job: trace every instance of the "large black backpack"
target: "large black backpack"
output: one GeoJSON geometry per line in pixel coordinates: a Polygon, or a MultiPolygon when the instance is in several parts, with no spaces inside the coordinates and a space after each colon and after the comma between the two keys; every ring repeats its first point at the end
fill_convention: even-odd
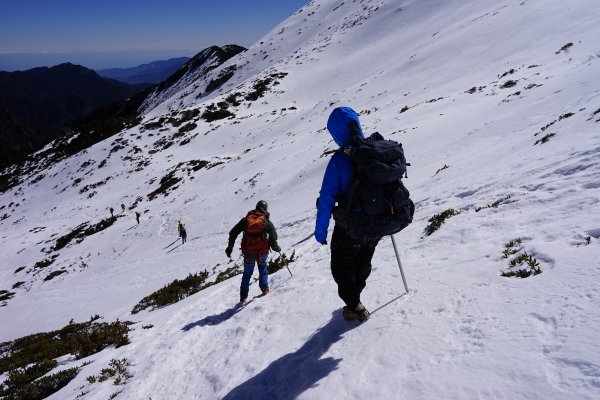
{"type": "Polygon", "coordinates": [[[337,207],[334,211],[334,219],[347,229],[348,234],[355,239],[364,240],[378,240],[384,236],[396,233],[408,226],[412,221],[415,208],[414,204],[409,197],[409,192],[400,180],[406,173],[406,161],[403,150],[402,145],[394,141],[386,140],[378,133],[374,133],[369,138],[355,137],[344,151],[352,159],[354,168],[347,199],[346,207],[337,207]]]}

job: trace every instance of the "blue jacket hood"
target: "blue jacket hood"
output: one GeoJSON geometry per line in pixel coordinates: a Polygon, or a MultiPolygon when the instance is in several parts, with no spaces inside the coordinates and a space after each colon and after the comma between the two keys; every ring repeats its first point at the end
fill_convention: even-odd
{"type": "Polygon", "coordinates": [[[327,128],[338,146],[343,147],[347,144],[350,138],[357,134],[361,137],[364,137],[357,113],[352,109],[348,107],[339,107],[334,109],[330,115],[327,124],[327,128]]]}

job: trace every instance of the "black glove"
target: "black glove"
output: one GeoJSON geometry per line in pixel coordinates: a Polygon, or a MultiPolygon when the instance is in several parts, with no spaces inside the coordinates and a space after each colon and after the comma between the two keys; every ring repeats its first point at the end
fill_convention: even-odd
{"type": "Polygon", "coordinates": [[[277,246],[273,246],[272,249],[276,252],[280,253],[281,251],[281,250],[280,246],[276,245],[277,246]]]}
{"type": "Polygon", "coordinates": [[[327,245],[328,244],[327,240],[322,241],[324,242],[319,242],[323,245],[327,245]]]}
{"type": "Polygon", "coordinates": [[[225,255],[226,254],[228,258],[231,258],[231,254],[233,249],[231,247],[227,247],[225,251],[225,255]]]}

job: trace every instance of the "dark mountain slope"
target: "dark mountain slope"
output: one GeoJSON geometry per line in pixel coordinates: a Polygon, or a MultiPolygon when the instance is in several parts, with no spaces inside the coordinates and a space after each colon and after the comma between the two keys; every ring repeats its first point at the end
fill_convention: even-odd
{"type": "Polygon", "coordinates": [[[97,73],[84,67],[67,63],[50,68],[44,67],[25,71],[11,72],[0,72],[0,109],[3,115],[0,119],[0,167],[6,166],[21,159],[27,154],[40,148],[58,136],[64,133],[64,129],[88,114],[97,107],[126,98],[136,93],[144,87],[130,85],[110,79],[100,77],[97,73]]]}

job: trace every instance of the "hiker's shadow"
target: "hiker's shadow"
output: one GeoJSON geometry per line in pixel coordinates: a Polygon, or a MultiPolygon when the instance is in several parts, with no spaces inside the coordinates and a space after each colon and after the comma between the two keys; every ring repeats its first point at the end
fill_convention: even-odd
{"type": "Polygon", "coordinates": [[[315,386],[319,381],[337,369],[342,359],[333,357],[321,358],[329,349],[335,343],[342,339],[344,333],[358,326],[358,322],[350,322],[342,320],[340,310],[336,310],[331,320],[324,326],[316,331],[303,346],[296,351],[285,355],[274,361],[260,373],[230,391],[222,400],[242,399],[246,400],[257,399],[267,399],[290,400],[295,399],[308,389],[315,386]]]}
{"type": "Polygon", "coordinates": [[[174,247],[167,251],[167,253],[173,252],[175,250],[179,247],[180,247],[184,244],[182,243],[174,247]]]}
{"type": "Polygon", "coordinates": [[[186,332],[196,327],[212,326],[217,325],[227,320],[247,306],[253,300],[251,300],[241,305],[237,305],[221,313],[222,314],[208,316],[202,319],[192,323],[186,325],[181,329],[186,332]]]}
{"type": "Polygon", "coordinates": [[[179,241],[180,240],[179,238],[177,239],[171,243],[169,244],[165,247],[162,249],[164,250],[168,248],[179,241]]]}

